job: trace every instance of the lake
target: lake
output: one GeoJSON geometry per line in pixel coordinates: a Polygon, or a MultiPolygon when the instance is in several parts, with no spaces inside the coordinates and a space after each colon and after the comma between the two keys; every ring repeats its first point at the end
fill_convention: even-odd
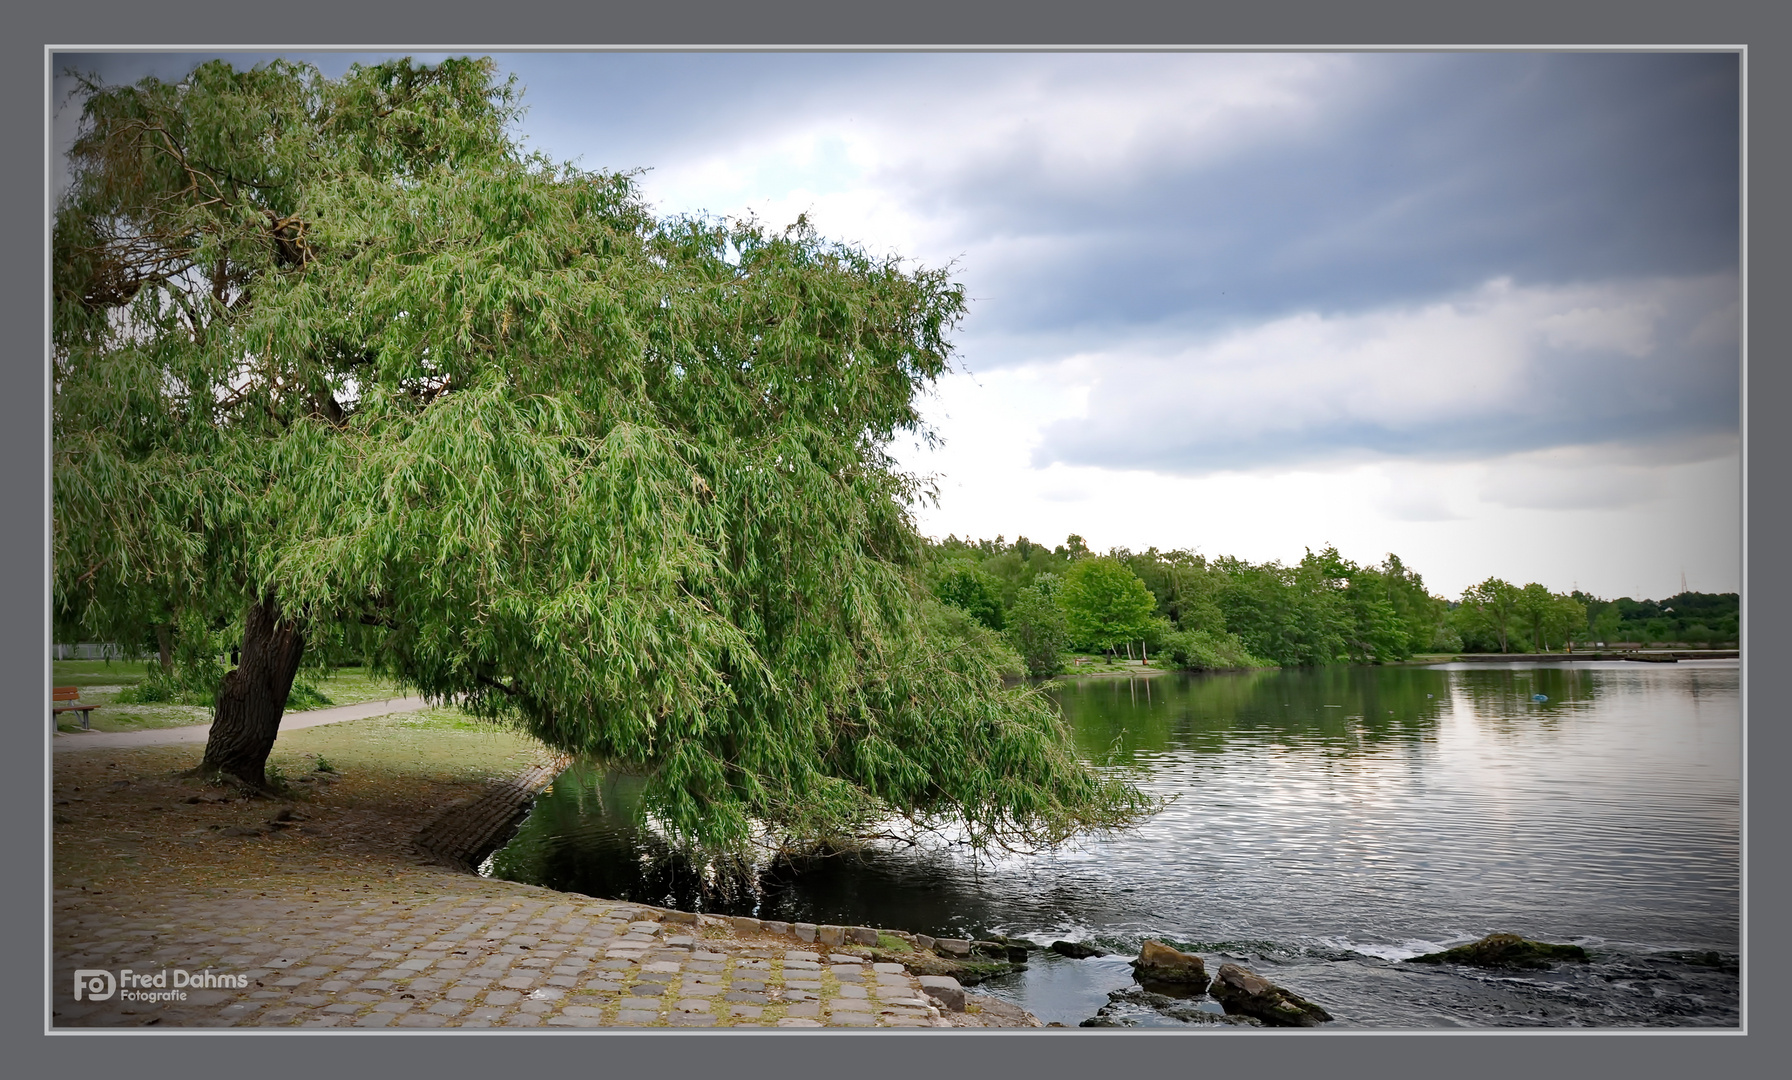
{"type": "Polygon", "coordinates": [[[976,858],[959,848],[879,850],[762,875],[756,891],[716,896],[633,820],[638,780],[579,766],[560,778],[485,872],[550,887],[677,908],[968,937],[999,933],[1044,943],[1067,938],[1114,950],[1114,956],[1080,961],[1036,952],[1025,970],[980,985],[1049,1021],[1074,1026],[1098,1013],[1121,1025],[1184,1025],[1124,992],[1134,984],[1126,962],[1145,938],[1160,938],[1218,961],[1238,962],[1328,1009],[1339,1027],[1738,1025],[1739,1017],[1741,708],[1736,661],[1338,668],[1071,681],[1053,687],[1084,756],[1169,801],[1138,829],[1049,852],[976,858]],[[1594,961],[1521,974],[1402,963],[1403,959],[1496,932],[1584,945],[1594,961]]]}

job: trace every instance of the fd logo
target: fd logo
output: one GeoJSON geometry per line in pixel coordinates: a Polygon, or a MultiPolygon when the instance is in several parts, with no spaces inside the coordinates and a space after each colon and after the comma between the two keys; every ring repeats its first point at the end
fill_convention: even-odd
{"type": "Polygon", "coordinates": [[[85,999],[94,1000],[105,1000],[112,997],[116,990],[116,979],[112,972],[105,970],[82,969],[74,971],[74,998],[78,1001],[85,999]]]}

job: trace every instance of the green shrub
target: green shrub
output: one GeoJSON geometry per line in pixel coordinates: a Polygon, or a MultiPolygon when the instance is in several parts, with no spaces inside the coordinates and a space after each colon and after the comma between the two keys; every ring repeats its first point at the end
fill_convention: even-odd
{"type": "Polygon", "coordinates": [[[146,664],[146,676],[139,684],[120,691],[114,700],[120,704],[138,704],[167,703],[208,707],[214,704],[216,688],[223,675],[222,666],[213,658],[189,658],[186,664],[176,664],[172,672],[164,672],[157,662],[146,664]]]}
{"type": "Polygon", "coordinates": [[[294,681],[285,707],[289,710],[305,710],[323,707],[333,704],[332,700],[318,689],[315,684],[304,681],[294,681]]]}
{"type": "Polygon", "coordinates": [[[954,642],[953,646],[984,655],[1004,677],[1019,678],[1026,672],[1026,666],[1021,656],[1002,635],[989,628],[971,613],[959,607],[936,602],[925,604],[929,636],[954,642]]]}
{"type": "Polygon", "coordinates": [[[1252,656],[1239,638],[1232,633],[1207,630],[1176,631],[1164,636],[1161,647],[1177,667],[1190,670],[1227,670],[1274,666],[1268,662],[1252,656]]]}
{"type": "Polygon", "coordinates": [[[1008,640],[1025,664],[1028,674],[1040,678],[1056,675],[1064,670],[1064,651],[1071,645],[1065,615],[1052,594],[1057,579],[1048,573],[1041,583],[1023,588],[1009,614],[1007,633],[1008,640]]]}
{"type": "Polygon", "coordinates": [[[992,630],[999,631],[1005,628],[1004,611],[999,597],[1000,586],[991,575],[969,566],[958,566],[943,575],[935,587],[935,595],[941,602],[966,611],[980,623],[992,630]]]}

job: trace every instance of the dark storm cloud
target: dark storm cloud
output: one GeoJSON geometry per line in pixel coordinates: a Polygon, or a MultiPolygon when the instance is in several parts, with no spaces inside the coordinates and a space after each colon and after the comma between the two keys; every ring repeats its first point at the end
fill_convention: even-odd
{"type": "Polygon", "coordinates": [[[1339,311],[1445,295],[1503,275],[1531,284],[1734,269],[1738,258],[1738,120],[1736,59],[1726,55],[1500,55],[1359,57],[1321,131],[1301,140],[1272,142],[1223,161],[1180,169],[1173,155],[1139,165],[1126,183],[1100,189],[1042,171],[1024,158],[967,172],[936,199],[954,204],[987,235],[1027,235],[1054,240],[1054,259],[1022,258],[984,270],[981,329],[1033,333],[1082,325],[1116,328],[1166,320],[1193,329],[1258,320],[1301,310],[1339,311]]]}
{"type": "MultiPolygon", "coordinates": [[[[1308,86],[1320,118],[1289,138],[1270,132],[1216,156],[1168,138],[1130,159],[1119,177],[1100,166],[1068,169],[1041,156],[1071,134],[1037,130],[1028,138],[997,136],[970,155],[878,181],[914,207],[955,220],[957,242],[980,259],[965,266],[979,300],[980,333],[1046,333],[1078,327],[1128,328],[1163,320],[1193,328],[1253,321],[1299,310],[1337,311],[1454,293],[1504,275],[1526,284],[1733,270],[1738,260],[1738,59],[1732,54],[1356,54],[1308,86]]],[[[1067,99],[1147,63],[1167,72],[1249,59],[1233,56],[838,54],[500,53],[496,58],[524,82],[530,143],[597,169],[662,167],[721,146],[766,139],[811,116],[844,126],[854,115],[902,115],[909,128],[956,122],[984,107],[992,90],[1025,79],[1067,99]]],[[[129,78],[147,67],[165,78],[192,66],[200,54],[89,54],[56,59],[129,78]]],[[[375,54],[292,54],[335,72],[375,54]]],[[[238,64],[270,54],[233,54],[238,64]]]]}
{"type": "MultiPolygon", "coordinates": [[[[1459,457],[1565,445],[1672,438],[1737,428],[1739,58],[1731,54],[1564,53],[1204,55],[499,53],[524,85],[529,144],[591,168],[676,170],[722,153],[744,162],[793,130],[872,132],[890,152],[865,183],[935,233],[930,262],[952,257],[975,303],[960,336],[961,356],[974,371],[1102,353],[1086,418],[1051,425],[1037,460],[1193,473],[1361,455],[1459,457]],[[1621,323],[1633,307],[1648,330],[1646,347],[1576,339],[1538,327],[1621,323]],[[1445,321],[1459,339],[1441,339],[1426,307],[1463,303],[1479,312],[1445,321]],[[1472,361],[1476,335],[1505,336],[1493,359],[1472,361]],[[1518,298],[1470,300],[1494,280],[1505,280],[1518,298]],[[1476,362],[1500,373],[1497,392],[1474,382],[1476,362]],[[1301,317],[1319,320],[1309,332],[1285,329],[1301,317]],[[1365,352],[1352,335],[1382,342],[1365,352]]],[[[180,74],[198,55],[57,57],[119,80],[180,74]]],[[[333,75],[370,54],[303,54],[333,75]]],[[[738,214],[745,206],[660,206],[738,214]]]]}

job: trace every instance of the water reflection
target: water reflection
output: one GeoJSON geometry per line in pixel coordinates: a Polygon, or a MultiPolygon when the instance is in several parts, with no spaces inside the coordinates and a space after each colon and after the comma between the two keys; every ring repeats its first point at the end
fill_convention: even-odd
{"type": "MultiPolygon", "coordinates": [[[[949,936],[1000,934],[1096,941],[1126,954],[1148,935],[1239,958],[1321,987],[1340,1022],[1367,1024],[1506,1023],[1520,1006],[1488,989],[1406,973],[1397,959],[1499,930],[1596,947],[1608,972],[1664,950],[1736,950],[1739,934],[1740,717],[1736,666],[1579,664],[1528,667],[1366,668],[1081,681],[1054,688],[1083,754],[1173,801],[1136,831],[1034,855],[978,860],[957,849],[885,851],[765,868],[749,889],[718,888],[637,824],[639,781],[577,766],[559,779],[491,869],[496,875],[578,892],[682,908],[803,921],[877,925],[949,936]]],[[[1630,993],[1602,977],[1563,983],[1558,994],[1584,1002],[1579,1013],[1551,997],[1538,1023],[1564,1013],[1589,1023],[1734,1022],[1734,977],[1700,972],[1676,977],[1674,995],[1630,993]]],[[[1065,1023],[1116,977],[1099,963],[1044,959],[1001,990],[1042,1014],[1060,999],[1065,1023]]]]}
{"type": "Polygon", "coordinates": [[[1218,675],[1175,675],[1146,679],[1088,679],[1054,688],[1052,692],[1073,724],[1079,750],[1091,761],[1122,766],[1136,765],[1175,749],[1216,755],[1244,740],[1255,745],[1300,746],[1348,757],[1373,752],[1391,742],[1405,744],[1432,731],[1448,705],[1449,673],[1427,669],[1337,669],[1283,672],[1273,671],[1218,675]]]}

